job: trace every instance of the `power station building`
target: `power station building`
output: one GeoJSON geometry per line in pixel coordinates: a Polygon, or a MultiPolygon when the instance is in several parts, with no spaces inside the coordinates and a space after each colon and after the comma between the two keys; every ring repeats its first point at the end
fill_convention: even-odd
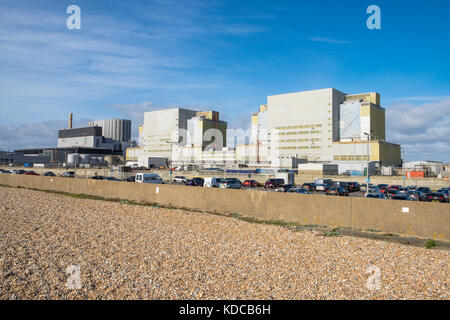
{"type": "Polygon", "coordinates": [[[88,123],[88,126],[94,126],[101,127],[102,131],[101,135],[106,138],[108,138],[120,142],[127,142],[131,141],[131,120],[121,119],[110,119],[106,120],[102,120],[92,121],[88,123]]]}
{"type": "Polygon", "coordinates": [[[340,173],[363,171],[369,165],[369,169],[384,166],[402,166],[400,145],[386,142],[385,109],[381,107],[380,96],[377,92],[358,94],[347,94],[332,88],[324,89],[268,96],[266,105],[261,105],[258,112],[252,115],[249,142],[231,147],[227,147],[227,123],[219,120],[219,113],[214,111],[200,112],[178,108],[155,111],[145,113],[142,131],[142,145],[140,149],[131,149],[127,154],[127,159],[131,161],[140,157],[165,157],[174,164],[246,164],[251,166],[294,167],[306,162],[313,163],[338,164],[340,173]]]}

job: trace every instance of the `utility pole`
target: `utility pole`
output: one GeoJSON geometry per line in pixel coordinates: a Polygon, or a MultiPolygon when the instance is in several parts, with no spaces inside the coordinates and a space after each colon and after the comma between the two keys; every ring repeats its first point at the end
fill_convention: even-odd
{"type": "Polygon", "coordinates": [[[369,192],[370,173],[369,166],[370,168],[370,145],[371,133],[368,133],[364,132],[364,133],[367,137],[367,173],[366,186],[367,184],[366,190],[366,194],[370,193],[369,192]]]}
{"type": "Polygon", "coordinates": [[[170,144],[170,156],[169,165],[170,163],[169,168],[169,172],[171,183],[171,184],[173,183],[172,166],[173,162],[172,161],[172,145],[177,143],[178,142],[174,142],[172,141],[167,140],[164,142],[170,144]]]}

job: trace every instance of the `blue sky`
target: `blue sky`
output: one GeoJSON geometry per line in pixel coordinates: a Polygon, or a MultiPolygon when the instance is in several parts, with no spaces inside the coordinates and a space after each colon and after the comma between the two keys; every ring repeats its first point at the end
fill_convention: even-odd
{"type": "Polygon", "coordinates": [[[391,0],[387,1],[145,1],[56,0],[45,1],[0,0],[0,149],[56,145],[57,129],[66,126],[69,111],[73,112],[78,125],[83,125],[87,120],[120,117],[133,119],[134,136],[145,111],[174,106],[218,110],[231,127],[247,127],[250,123],[250,114],[266,101],[268,95],[331,87],[349,93],[376,91],[381,94],[383,107],[387,110],[387,137],[391,141],[405,146],[406,160],[430,159],[450,162],[450,63],[448,58],[450,50],[450,3],[444,0],[416,1],[391,0]],[[82,14],[82,30],[67,30],[66,25],[66,8],[73,4],[80,6],[82,14]],[[373,3],[381,7],[381,30],[368,30],[366,8],[373,3]]]}

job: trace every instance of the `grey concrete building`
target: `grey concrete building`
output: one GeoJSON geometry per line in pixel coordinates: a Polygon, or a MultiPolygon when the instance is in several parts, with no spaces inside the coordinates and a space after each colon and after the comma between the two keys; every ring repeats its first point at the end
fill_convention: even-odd
{"type": "Polygon", "coordinates": [[[131,139],[131,120],[121,119],[108,119],[106,120],[90,121],[87,126],[97,126],[102,128],[102,133],[103,137],[107,138],[121,142],[129,142],[131,139]]]}

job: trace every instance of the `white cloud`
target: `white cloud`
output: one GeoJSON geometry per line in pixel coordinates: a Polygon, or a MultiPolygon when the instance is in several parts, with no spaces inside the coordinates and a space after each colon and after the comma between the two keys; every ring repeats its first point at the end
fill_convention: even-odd
{"type": "Polygon", "coordinates": [[[450,162],[450,99],[416,106],[409,104],[400,104],[386,109],[387,129],[387,140],[391,142],[400,143],[404,148],[407,160],[434,160],[450,162]]]}
{"type": "Polygon", "coordinates": [[[348,41],[335,39],[323,37],[310,36],[308,37],[311,41],[315,42],[319,42],[331,44],[349,44],[353,42],[348,41]]]}
{"type": "MultiPolygon", "coordinates": [[[[68,127],[68,120],[49,120],[47,121],[22,123],[18,124],[9,124],[0,126],[0,150],[14,150],[26,148],[55,147],[57,146],[58,130],[68,127]]],[[[87,124],[91,119],[74,120],[74,127],[88,126],[87,124]]]]}

